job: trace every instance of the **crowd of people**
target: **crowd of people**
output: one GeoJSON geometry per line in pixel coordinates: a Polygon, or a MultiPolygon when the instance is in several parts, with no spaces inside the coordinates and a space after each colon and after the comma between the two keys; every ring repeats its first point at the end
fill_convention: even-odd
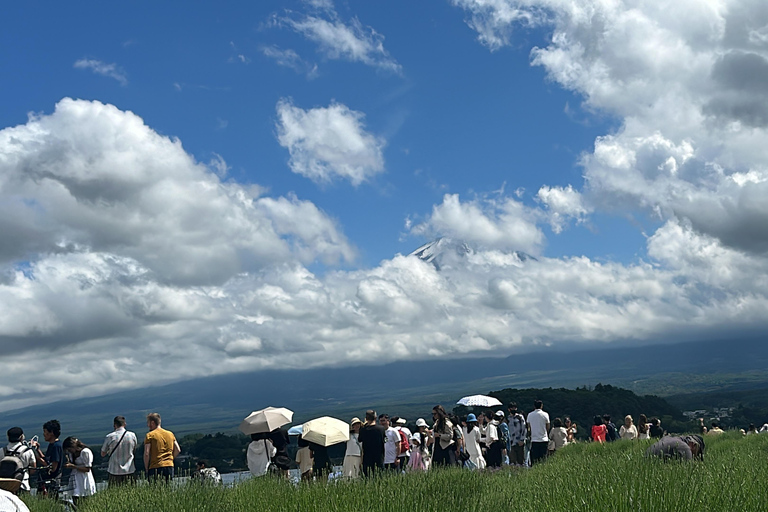
{"type": "MultiPolygon", "coordinates": [[[[8,443],[0,452],[0,492],[17,494],[30,493],[34,483],[38,495],[57,497],[62,487],[62,475],[65,469],[70,470],[68,483],[63,487],[71,492],[75,505],[96,493],[97,489],[93,473],[94,456],[92,449],[75,437],[71,436],[61,440],[61,425],[56,419],[45,423],[42,428],[43,438],[48,444],[44,453],[36,435],[27,440],[21,427],[13,427],[7,431],[8,443]]],[[[114,430],[107,435],[101,448],[101,457],[108,457],[108,485],[114,486],[133,482],[135,475],[135,452],[138,444],[136,434],[128,430],[125,418],[117,415],[113,421],[114,430]]],[[[161,427],[161,417],[157,412],[147,415],[148,432],[145,437],[143,456],[148,478],[152,480],[161,479],[168,482],[174,475],[174,460],[182,451],[173,433],[161,427]]]]}
{"type": "MultiPolygon", "coordinates": [[[[426,471],[435,466],[461,466],[476,470],[500,468],[504,465],[524,467],[536,465],[576,440],[578,426],[567,417],[550,419],[540,400],[536,400],[531,411],[525,416],[515,403],[509,403],[506,410],[471,412],[462,417],[449,415],[440,404],[432,409],[431,423],[420,417],[409,429],[407,419],[367,410],[363,419],[353,418],[349,423],[349,434],[341,471],[334,474],[327,447],[298,438],[298,449],[294,458],[288,456],[290,440],[286,429],[278,428],[270,432],[252,434],[246,453],[247,466],[252,475],[258,477],[272,472],[284,475],[296,463],[302,480],[369,477],[379,472],[426,471]]],[[[0,490],[28,494],[35,485],[39,496],[56,495],[60,489],[63,469],[71,469],[68,486],[76,503],[97,492],[92,468],[94,457],[92,450],[77,438],[70,436],[61,441],[61,425],[56,419],[43,424],[42,435],[48,444],[44,452],[35,435],[28,442],[20,426],[7,430],[8,444],[0,451],[0,490]]],[[[618,429],[609,415],[595,416],[588,440],[598,443],[659,438],[645,453],[650,456],[704,460],[704,436],[724,433],[715,421],[709,428],[700,420],[700,436],[666,436],[659,419],[640,415],[636,424],[629,414],[618,429]]],[[[160,414],[152,413],[147,416],[148,431],[144,438],[143,460],[148,480],[167,482],[174,478],[174,461],[182,451],[172,431],[163,429],[160,414]]],[[[100,450],[101,456],[107,458],[108,486],[118,486],[133,482],[136,471],[134,457],[139,442],[136,434],[128,430],[125,418],[117,415],[112,422],[114,430],[107,435],[100,450]]],[[[200,481],[220,483],[221,477],[216,469],[201,459],[192,478],[200,481]]],[[[751,424],[745,435],[768,431],[768,423],[759,430],[751,424]]]]}

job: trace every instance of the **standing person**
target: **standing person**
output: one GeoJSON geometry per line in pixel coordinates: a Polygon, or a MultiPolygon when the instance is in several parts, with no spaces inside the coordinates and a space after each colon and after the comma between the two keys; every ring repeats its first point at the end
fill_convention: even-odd
{"type": "Polygon", "coordinates": [[[508,403],[508,410],[509,414],[507,422],[510,434],[510,443],[511,449],[509,453],[510,464],[521,466],[525,465],[525,456],[524,449],[526,437],[526,422],[524,417],[518,410],[518,405],[514,402],[508,403]]]}
{"type": "Polygon", "coordinates": [[[480,442],[481,434],[476,416],[470,413],[467,417],[466,421],[466,425],[463,429],[464,446],[472,466],[477,469],[484,469],[486,466],[486,461],[481,452],[480,442]]]}
{"type": "Polygon", "coordinates": [[[504,443],[501,438],[499,431],[500,422],[503,418],[503,412],[500,417],[487,413],[486,440],[487,451],[486,460],[488,467],[497,468],[501,467],[503,460],[504,443]]]}
{"type": "Polygon", "coordinates": [[[438,465],[456,466],[456,444],[453,431],[454,427],[449,419],[445,410],[442,405],[436,405],[432,411],[434,423],[433,427],[434,443],[433,464],[438,465]]]}
{"type": "Polygon", "coordinates": [[[299,467],[301,481],[312,481],[312,472],[313,464],[312,455],[309,447],[309,443],[303,439],[301,435],[297,439],[298,445],[298,449],[296,455],[295,460],[299,467]]]}
{"type": "Polygon", "coordinates": [[[427,468],[423,456],[423,452],[421,448],[421,443],[422,437],[417,434],[412,435],[410,440],[411,448],[411,455],[406,469],[409,471],[425,471],[427,468]]]}
{"type": "Polygon", "coordinates": [[[619,435],[615,425],[611,420],[611,416],[606,413],[603,417],[603,421],[606,427],[606,442],[613,442],[619,439],[619,435]]]}
{"type": "Polygon", "coordinates": [[[384,465],[384,469],[391,470],[397,470],[397,456],[401,449],[401,441],[400,434],[395,428],[391,426],[389,417],[386,413],[379,415],[379,423],[385,430],[385,444],[384,465]]]}
{"type": "Polygon", "coordinates": [[[64,467],[72,470],[72,479],[74,482],[74,488],[72,492],[74,504],[77,506],[83,499],[96,493],[96,485],[92,470],[93,460],[93,453],[86,445],[76,438],[72,437],[67,437],[62,444],[65,452],[71,455],[73,463],[66,463],[64,467]]]}
{"type": "Polygon", "coordinates": [[[157,480],[160,476],[168,483],[174,476],[174,459],[180,454],[181,449],[173,433],[161,427],[161,418],[159,413],[154,412],[147,415],[147,426],[150,430],[146,435],[144,442],[144,466],[147,470],[147,477],[151,480],[157,480]]]}
{"type": "Polygon", "coordinates": [[[327,480],[328,476],[332,471],[332,467],[327,447],[311,442],[309,442],[309,448],[313,463],[312,467],[315,478],[320,481],[324,481],[327,480]]]}
{"type": "Polygon", "coordinates": [[[59,440],[61,429],[59,421],[54,419],[47,422],[43,425],[43,432],[44,440],[49,443],[44,456],[38,443],[34,441],[29,442],[35,451],[35,454],[37,466],[48,466],[48,469],[42,470],[38,472],[38,495],[51,495],[56,496],[60,487],[61,476],[64,460],[64,452],[62,444],[59,440]]]}
{"type": "Polygon", "coordinates": [[[638,435],[638,431],[636,427],[633,423],[633,419],[631,415],[626,415],[624,421],[624,425],[621,426],[619,433],[621,439],[628,440],[633,440],[637,439],[638,435]]]}
{"type": "Polygon", "coordinates": [[[413,433],[406,427],[407,421],[406,419],[398,417],[393,417],[392,420],[397,431],[402,433],[401,438],[401,450],[397,457],[398,467],[402,470],[404,470],[408,463],[409,458],[411,454],[411,447],[405,444],[405,439],[409,443],[413,433]]]}
{"type": "Polygon", "coordinates": [[[576,437],[577,427],[576,423],[571,421],[570,417],[566,416],[563,421],[564,425],[563,425],[566,430],[567,434],[567,442],[572,443],[576,441],[576,437]]]}
{"type": "Polygon", "coordinates": [[[246,458],[249,470],[254,477],[259,477],[266,474],[272,458],[276,455],[277,451],[273,444],[269,433],[255,433],[251,435],[251,442],[248,447],[246,458]]]}
{"type": "Polygon", "coordinates": [[[135,433],[127,430],[125,417],[121,416],[116,416],[113,421],[114,431],[107,435],[101,449],[101,457],[109,457],[108,468],[108,484],[110,487],[122,485],[133,481],[135,469],[134,458],[134,454],[137,443],[137,439],[135,433]]]}
{"type": "Polygon", "coordinates": [[[535,400],[534,405],[534,411],[528,414],[526,421],[531,440],[530,458],[531,466],[544,458],[547,454],[549,437],[548,433],[550,429],[549,415],[543,411],[543,402],[540,400],[535,400]]]}
{"type": "Polygon", "coordinates": [[[596,416],[592,419],[594,424],[591,430],[591,437],[593,441],[601,443],[601,444],[606,442],[607,428],[601,416],[596,416]]]}
{"type": "Polygon", "coordinates": [[[548,449],[549,455],[551,455],[564,446],[568,444],[568,435],[567,430],[563,425],[561,418],[555,418],[552,424],[552,428],[549,434],[549,442],[548,449]]]}
{"type": "Polygon", "coordinates": [[[501,458],[504,464],[509,464],[508,454],[509,454],[511,448],[509,427],[506,422],[505,414],[501,409],[495,412],[495,419],[497,423],[497,427],[499,436],[499,440],[501,444],[501,458]]]}
{"type": "MultiPolygon", "coordinates": [[[[23,430],[19,427],[12,427],[7,432],[8,444],[2,450],[0,458],[7,456],[17,457],[21,463],[22,474],[21,483],[18,489],[23,493],[29,493],[31,489],[30,486],[30,470],[36,468],[36,457],[33,448],[24,443],[25,438],[23,430]]],[[[13,477],[17,479],[15,475],[8,475],[13,477]]]]}
{"type": "Polygon", "coordinates": [[[655,418],[651,418],[650,423],[651,424],[649,430],[650,437],[656,438],[660,438],[664,436],[664,431],[658,418],[654,417],[655,418]]]}
{"type": "Polygon", "coordinates": [[[499,437],[502,442],[502,459],[504,464],[510,464],[509,457],[511,450],[511,442],[509,426],[508,427],[505,414],[501,409],[494,414],[498,422],[498,427],[499,437]]]}
{"type": "Polygon", "coordinates": [[[638,419],[637,428],[638,434],[637,439],[641,440],[650,439],[649,431],[649,427],[646,415],[644,414],[640,414],[638,419]]]}
{"type": "Polygon", "coordinates": [[[462,427],[460,418],[455,415],[451,415],[449,419],[453,426],[453,433],[454,447],[455,457],[458,464],[460,460],[460,453],[464,446],[462,427]]]}
{"type": "Polygon", "coordinates": [[[359,478],[361,473],[362,461],[362,447],[359,438],[359,433],[362,423],[356,416],[350,423],[350,437],[347,442],[345,456],[343,462],[343,467],[342,471],[345,478],[354,479],[359,478]]]}
{"type": "Polygon", "coordinates": [[[430,431],[426,422],[423,418],[417,418],[416,425],[418,429],[414,436],[419,438],[419,448],[424,465],[424,469],[427,470],[430,468],[432,459],[431,452],[432,446],[434,442],[432,431],[430,431]]]}
{"type": "Polygon", "coordinates": [[[376,412],[373,410],[367,410],[365,414],[365,423],[361,426],[358,437],[362,447],[362,471],[364,476],[368,477],[383,469],[384,465],[386,428],[376,423],[376,412]]]}

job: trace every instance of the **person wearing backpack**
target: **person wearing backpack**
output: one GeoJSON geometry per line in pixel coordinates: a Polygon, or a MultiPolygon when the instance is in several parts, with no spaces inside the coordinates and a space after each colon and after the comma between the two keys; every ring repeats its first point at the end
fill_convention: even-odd
{"type": "Polygon", "coordinates": [[[404,418],[394,417],[392,419],[392,423],[396,425],[395,428],[400,435],[400,450],[397,457],[397,462],[398,466],[401,470],[405,469],[408,463],[411,452],[410,439],[412,435],[411,431],[405,426],[407,422],[404,418]]]}
{"type": "Polygon", "coordinates": [[[0,478],[13,479],[22,481],[19,487],[19,492],[30,492],[29,475],[30,471],[36,467],[36,459],[33,449],[28,446],[24,441],[24,435],[23,430],[19,427],[13,427],[7,431],[8,445],[2,449],[2,457],[0,457],[0,478]]]}

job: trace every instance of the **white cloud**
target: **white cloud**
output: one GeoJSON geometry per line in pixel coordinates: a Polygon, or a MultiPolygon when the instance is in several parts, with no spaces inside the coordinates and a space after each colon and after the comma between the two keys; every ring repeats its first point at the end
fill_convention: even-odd
{"type": "MultiPolygon", "coordinates": [[[[448,194],[412,232],[430,235],[448,234],[472,242],[478,250],[440,270],[414,257],[394,256],[373,268],[312,273],[303,262],[351,260],[355,253],[333,220],[311,203],[293,196],[269,197],[261,189],[224,181],[210,170],[228,166],[217,154],[207,167],[185,153],[180,142],[155,133],[138,116],[101,103],[64,99],[50,115],[32,116],[26,124],[0,131],[0,307],[0,348],[4,361],[0,389],[0,410],[42,401],[85,396],[208,375],[272,368],[302,368],[436,357],[482,351],[493,353],[545,344],[569,344],[708,335],[719,329],[765,328],[768,315],[768,268],[765,258],[723,245],[717,238],[700,234],[688,223],[670,220],[647,241],[652,261],[626,265],[596,262],[586,258],[522,260],[512,250],[537,252],[545,241],[537,224],[550,220],[546,213],[498,193],[464,202],[448,194]],[[37,369],[40,358],[56,358],[57,364],[41,375],[37,369]]],[[[558,210],[578,213],[574,196],[567,188],[541,193],[558,210]]],[[[614,161],[630,166],[633,158],[617,155],[614,161]]]]}
{"type": "Polygon", "coordinates": [[[538,255],[544,242],[543,234],[537,225],[540,215],[539,211],[528,208],[521,203],[510,198],[490,199],[478,199],[461,203],[458,194],[445,194],[442,203],[433,207],[431,214],[426,220],[411,229],[412,233],[428,237],[448,236],[457,239],[475,243],[485,248],[497,248],[523,251],[538,255]]]}
{"type": "Polygon", "coordinates": [[[305,110],[295,106],[288,100],[284,99],[277,103],[277,134],[279,143],[289,150],[291,156],[289,164],[292,171],[319,183],[329,182],[336,178],[348,179],[353,185],[357,186],[384,170],[384,161],[382,151],[385,144],[384,140],[367,132],[363,124],[364,116],[361,112],[351,110],[343,104],[334,103],[327,107],[321,107],[305,110]]]}
{"type": "Polygon", "coordinates": [[[545,204],[549,213],[549,221],[552,228],[555,233],[561,233],[569,219],[574,219],[579,223],[584,222],[590,210],[584,203],[582,196],[578,191],[574,190],[572,186],[568,184],[567,188],[542,186],[537,193],[537,199],[544,204],[545,204]]]}
{"type": "Polygon", "coordinates": [[[640,208],[664,220],[682,219],[695,230],[732,247],[757,253],[768,252],[768,202],[763,200],[768,189],[768,53],[762,37],[768,24],[768,10],[757,0],[734,0],[719,2],[682,1],[667,5],[650,2],[581,0],[455,0],[471,15],[470,21],[485,42],[494,48],[509,41],[515,27],[530,22],[548,24],[553,34],[545,47],[531,49],[532,65],[543,66],[552,80],[583,96],[586,107],[621,118],[621,129],[596,139],[594,152],[583,155],[585,201],[597,208],[621,211],[640,208]]]}
{"type": "Polygon", "coordinates": [[[78,69],[91,69],[94,73],[112,78],[119,82],[123,86],[128,85],[128,80],[125,71],[114,63],[108,64],[96,59],[84,59],[86,58],[75,61],[74,67],[78,69]]]}
{"type": "Polygon", "coordinates": [[[125,387],[236,371],[394,361],[485,351],[494,353],[541,344],[574,344],[623,340],[706,336],[719,329],[764,328],[768,317],[768,267],[765,260],[720,246],[715,239],[700,236],[684,225],[670,222],[649,240],[649,251],[663,266],[642,262],[631,265],[595,262],[587,258],[540,259],[510,264],[499,250],[479,251],[462,264],[438,270],[417,258],[396,256],[371,269],[331,272],[320,278],[296,262],[274,265],[234,276],[221,285],[203,287],[162,284],[155,279],[152,271],[133,259],[108,253],[78,252],[45,255],[0,283],[0,343],[3,347],[4,377],[16,384],[0,392],[0,409],[29,403],[30,397],[44,396],[48,399],[97,394],[125,387]],[[54,355],[61,364],[42,375],[32,369],[42,355],[54,355]]]}
{"type": "Polygon", "coordinates": [[[282,49],[274,45],[270,46],[265,46],[261,48],[262,53],[267,57],[272,59],[280,66],[289,68],[300,74],[306,74],[308,79],[316,78],[318,74],[318,68],[317,64],[311,63],[302,59],[293,49],[282,49]]]}
{"type": "MultiPolygon", "coordinates": [[[[223,181],[184,151],[179,141],[156,134],[138,116],[101,103],[63,99],[50,116],[32,116],[27,124],[0,130],[0,229],[5,234],[0,242],[0,264],[35,258],[36,254],[89,251],[113,253],[136,260],[160,281],[174,283],[222,283],[236,274],[295,257],[307,262],[319,258],[326,261],[351,259],[354,251],[329,218],[314,206],[292,197],[288,202],[303,221],[292,224],[285,219],[291,212],[276,210],[272,202],[280,199],[257,196],[263,190],[223,181]]],[[[219,172],[227,166],[223,159],[213,162],[219,172]]]]}
{"type": "Polygon", "coordinates": [[[384,47],[384,37],[370,27],[364,27],[358,19],[354,18],[347,23],[343,22],[333,8],[332,3],[320,0],[309,2],[316,7],[323,7],[326,11],[315,15],[306,15],[299,19],[288,17],[280,18],[279,22],[317,44],[320,52],[328,59],[339,59],[362,63],[379,69],[397,74],[402,73],[402,67],[388,52],[384,47]]]}

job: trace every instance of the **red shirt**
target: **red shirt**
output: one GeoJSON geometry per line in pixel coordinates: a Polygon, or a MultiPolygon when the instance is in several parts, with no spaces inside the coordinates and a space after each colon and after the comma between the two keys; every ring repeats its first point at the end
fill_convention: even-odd
{"type": "Polygon", "coordinates": [[[591,436],[594,441],[604,442],[606,441],[607,427],[603,424],[599,425],[592,425],[591,436]]]}

